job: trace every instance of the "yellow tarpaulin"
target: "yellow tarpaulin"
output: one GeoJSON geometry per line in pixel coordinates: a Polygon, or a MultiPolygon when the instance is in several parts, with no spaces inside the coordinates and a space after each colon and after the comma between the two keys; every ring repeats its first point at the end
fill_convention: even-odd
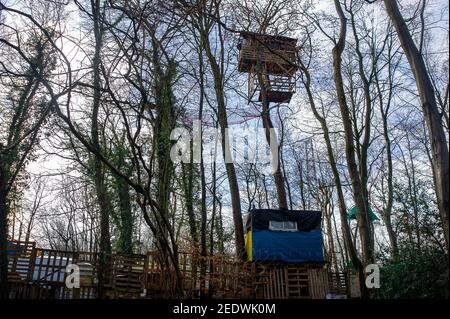
{"type": "Polygon", "coordinates": [[[247,255],[249,261],[252,261],[252,231],[248,231],[244,236],[245,242],[245,244],[247,255]]]}

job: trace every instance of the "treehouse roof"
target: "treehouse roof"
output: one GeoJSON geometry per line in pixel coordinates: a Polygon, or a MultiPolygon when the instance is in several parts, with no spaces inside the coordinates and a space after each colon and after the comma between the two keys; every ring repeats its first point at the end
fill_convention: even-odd
{"type": "Polygon", "coordinates": [[[286,221],[287,222],[293,222],[297,224],[297,230],[306,232],[314,230],[320,230],[321,224],[321,217],[322,215],[320,211],[298,210],[287,210],[265,209],[252,209],[246,217],[246,221],[245,225],[246,231],[253,230],[269,230],[270,223],[271,221],[280,222],[286,221]]]}
{"type": "Polygon", "coordinates": [[[291,44],[294,48],[297,42],[297,39],[279,35],[274,35],[262,34],[254,32],[245,31],[241,31],[240,33],[242,38],[249,40],[253,39],[257,39],[262,41],[265,42],[287,42],[291,44]]]}

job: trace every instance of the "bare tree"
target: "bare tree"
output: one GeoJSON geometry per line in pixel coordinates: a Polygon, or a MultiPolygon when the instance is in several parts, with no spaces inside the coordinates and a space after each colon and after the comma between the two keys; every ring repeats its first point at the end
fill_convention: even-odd
{"type": "Polygon", "coordinates": [[[449,157],[448,146],[442,120],[443,113],[440,112],[436,100],[436,94],[422,55],[413,39],[406,23],[400,11],[396,0],[384,0],[384,4],[387,12],[396,30],[404,52],[407,58],[415,78],[418,91],[422,105],[422,109],[429,133],[432,152],[433,174],[434,173],[436,193],[438,200],[438,205],[443,225],[447,248],[449,247],[449,178],[449,157]]]}

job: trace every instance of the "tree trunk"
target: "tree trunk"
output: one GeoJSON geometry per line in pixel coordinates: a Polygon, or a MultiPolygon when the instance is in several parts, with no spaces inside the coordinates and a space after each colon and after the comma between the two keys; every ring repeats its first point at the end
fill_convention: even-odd
{"type": "Polygon", "coordinates": [[[433,168],[436,183],[435,184],[438,206],[443,227],[447,250],[449,249],[449,153],[445,133],[442,122],[440,113],[436,102],[434,89],[427,70],[422,56],[415,43],[401,14],[396,0],[384,0],[386,10],[395,27],[403,49],[414,75],[418,91],[422,104],[422,108],[429,133],[432,152],[433,168]]]}
{"type": "Polygon", "coordinates": [[[154,142],[156,147],[157,161],[157,209],[153,207],[156,216],[158,227],[157,235],[161,244],[161,251],[164,260],[168,261],[169,256],[176,271],[176,286],[177,294],[182,295],[182,287],[181,274],[179,270],[178,247],[173,235],[173,227],[169,221],[170,215],[169,206],[171,194],[171,186],[173,178],[174,168],[170,153],[172,142],[170,138],[171,133],[176,124],[176,114],[175,97],[173,91],[173,82],[177,72],[177,64],[170,58],[166,61],[167,65],[164,69],[162,62],[163,50],[159,41],[155,35],[154,26],[150,26],[153,28],[152,39],[152,59],[155,76],[154,87],[155,100],[157,107],[157,112],[156,121],[154,129],[154,142]]]}
{"type": "Polygon", "coordinates": [[[332,223],[330,201],[332,200],[330,192],[326,187],[319,186],[320,188],[320,192],[322,197],[321,204],[321,209],[324,215],[324,218],[326,222],[326,233],[328,241],[328,246],[330,253],[331,263],[334,267],[334,271],[338,272],[338,264],[335,250],[332,226],[332,223]]]}
{"type": "MultiPolygon", "coordinates": [[[[369,240],[370,250],[373,255],[374,248],[374,237],[373,226],[369,218],[369,195],[367,187],[368,179],[368,167],[367,163],[368,151],[371,140],[371,124],[373,107],[372,106],[371,87],[370,89],[371,80],[366,75],[364,68],[364,60],[363,55],[360,50],[359,44],[360,42],[354,19],[354,14],[352,10],[350,10],[351,18],[351,22],[355,43],[355,50],[358,62],[358,74],[363,84],[364,105],[365,109],[364,120],[364,130],[363,141],[358,149],[359,167],[359,173],[361,185],[362,196],[364,200],[364,211],[359,211],[357,215],[364,215],[364,218],[359,219],[359,223],[365,221],[367,224],[367,228],[369,240]]],[[[376,62],[376,56],[372,55],[372,70],[376,62]]],[[[355,118],[355,128],[357,125],[355,116],[355,118]]],[[[355,143],[359,143],[358,139],[355,143]]],[[[369,259],[373,259],[372,255],[369,259]]]]}
{"type": "Polygon", "coordinates": [[[261,66],[260,59],[258,59],[257,64],[256,72],[261,94],[262,106],[262,120],[265,131],[266,140],[271,149],[272,163],[276,163],[276,167],[273,173],[274,182],[276,187],[279,209],[287,210],[288,208],[287,198],[284,179],[281,169],[279,151],[279,147],[277,141],[277,137],[271,137],[271,132],[275,135],[273,124],[271,120],[270,113],[270,104],[267,99],[267,90],[264,79],[263,75],[263,71],[261,66]],[[276,147],[276,152],[274,155],[274,150],[276,147]],[[270,145],[274,143],[277,145],[270,145]]]}
{"type": "Polygon", "coordinates": [[[388,54],[388,95],[386,103],[384,103],[377,70],[375,73],[375,78],[377,93],[379,101],[383,127],[383,135],[385,143],[387,168],[387,188],[388,186],[387,202],[383,212],[383,219],[385,224],[389,239],[394,261],[398,255],[398,246],[397,237],[392,226],[391,217],[393,205],[393,198],[394,194],[393,189],[393,168],[391,144],[391,139],[389,134],[388,119],[393,93],[393,85],[392,78],[393,78],[391,62],[392,57],[391,52],[393,44],[389,43],[388,54]]]}
{"type": "Polygon", "coordinates": [[[353,129],[345,94],[341,68],[342,53],[344,52],[346,37],[346,25],[347,21],[338,0],[335,0],[335,5],[339,16],[341,29],[339,39],[332,51],[333,61],[333,75],[336,87],[336,91],[345,134],[345,148],[348,170],[351,181],[355,203],[358,212],[357,216],[362,250],[363,260],[364,265],[370,264],[373,260],[373,254],[371,242],[369,221],[367,216],[366,201],[364,196],[363,185],[359,173],[355,157],[356,153],[355,150],[353,129]]]}
{"type": "Polygon", "coordinates": [[[242,260],[246,259],[245,243],[244,238],[243,225],[241,209],[240,196],[235,167],[233,162],[227,162],[227,159],[231,159],[231,154],[228,141],[230,140],[227,131],[228,125],[225,101],[223,83],[223,76],[217,61],[212,52],[209,42],[208,34],[203,29],[202,34],[202,40],[204,41],[206,54],[210,63],[214,79],[214,86],[217,99],[218,112],[217,112],[221,133],[222,154],[225,160],[225,166],[229,184],[232,206],[232,212],[234,224],[236,249],[237,254],[242,260]]]}
{"type": "Polygon", "coordinates": [[[9,292],[8,287],[8,224],[8,206],[6,192],[6,175],[1,162],[1,153],[0,156],[0,299],[8,299],[9,292]]]}
{"type": "MultiPolygon", "coordinates": [[[[301,62],[301,69],[307,79],[302,82],[304,82],[311,108],[314,115],[320,124],[324,135],[329,163],[332,171],[338,199],[341,225],[344,240],[344,244],[350,257],[350,259],[358,274],[360,279],[364,276],[362,264],[358,257],[355,244],[353,244],[351,232],[347,219],[347,210],[340,177],[331,142],[329,130],[325,118],[320,115],[317,109],[311,89],[311,81],[309,72],[301,62]]],[[[360,285],[362,296],[367,296],[367,291],[365,285],[360,285]]]]}
{"type": "MultiPolygon", "coordinates": [[[[200,238],[200,250],[201,260],[200,267],[201,289],[201,298],[206,296],[205,291],[206,287],[207,249],[207,220],[206,197],[206,183],[205,170],[203,156],[203,136],[202,127],[200,127],[199,137],[200,145],[200,168],[201,190],[201,202],[200,209],[201,213],[200,238]]],[[[203,53],[202,49],[199,54],[200,76],[200,90],[199,111],[198,118],[201,124],[203,119],[204,95],[204,76],[203,53]]],[[[211,248],[213,244],[211,241],[211,248]]],[[[213,228],[211,227],[211,233],[213,228]]]]}
{"type": "MultiPolygon", "coordinates": [[[[111,250],[109,215],[111,211],[110,202],[107,193],[107,189],[105,183],[105,168],[102,162],[98,157],[93,156],[93,177],[100,215],[100,234],[99,253],[98,276],[98,294],[99,298],[105,298],[105,285],[108,279],[110,266],[111,250]]],[[[96,150],[100,152],[101,148],[99,134],[99,116],[101,93],[100,64],[101,66],[101,50],[103,43],[103,32],[101,24],[100,4],[99,0],[92,0],[91,2],[94,25],[95,47],[93,62],[93,101],[92,112],[91,135],[92,143],[96,150]]]]}
{"type": "Polygon", "coordinates": [[[190,235],[194,245],[197,249],[199,241],[198,238],[197,224],[197,220],[194,212],[193,201],[193,164],[192,166],[193,158],[193,152],[191,152],[191,160],[190,158],[191,163],[181,163],[183,186],[185,200],[186,212],[187,212],[189,228],[190,235]]]}
{"type": "Polygon", "coordinates": [[[116,191],[118,195],[120,215],[120,243],[119,247],[121,252],[129,254],[133,254],[133,216],[131,206],[130,192],[130,188],[128,184],[120,177],[116,177],[116,191]]]}

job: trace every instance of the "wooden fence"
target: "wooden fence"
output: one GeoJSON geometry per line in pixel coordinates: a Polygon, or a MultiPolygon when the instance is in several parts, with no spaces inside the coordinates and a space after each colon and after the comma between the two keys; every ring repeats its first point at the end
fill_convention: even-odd
{"type": "MultiPolygon", "coordinates": [[[[184,252],[178,253],[179,269],[178,276],[172,267],[162,266],[160,255],[155,252],[149,252],[145,255],[137,254],[130,255],[114,254],[108,258],[111,262],[107,274],[105,288],[107,298],[167,298],[175,295],[187,298],[198,298],[202,295],[212,298],[251,298],[284,299],[288,298],[315,299],[325,298],[328,293],[346,293],[348,284],[345,274],[329,273],[325,267],[316,265],[242,262],[229,255],[218,255],[202,258],[195,254],[184,252]],[[200,265],[204,265],[203,272],[200,265]]],[[[16,241],[10,241],[8,250],[9,266],[8,278],[10,289],[10,298],[53,299],[88,299],[97,298],[98,276],[97,272],[98,254],[89,252],[72,252],[37,248],[35,243],[16,241]],[[67,288],[66,281],[70,281],[68,269],[71,265],[76,265],[79,272],[79,287],[67,288]]]]}

